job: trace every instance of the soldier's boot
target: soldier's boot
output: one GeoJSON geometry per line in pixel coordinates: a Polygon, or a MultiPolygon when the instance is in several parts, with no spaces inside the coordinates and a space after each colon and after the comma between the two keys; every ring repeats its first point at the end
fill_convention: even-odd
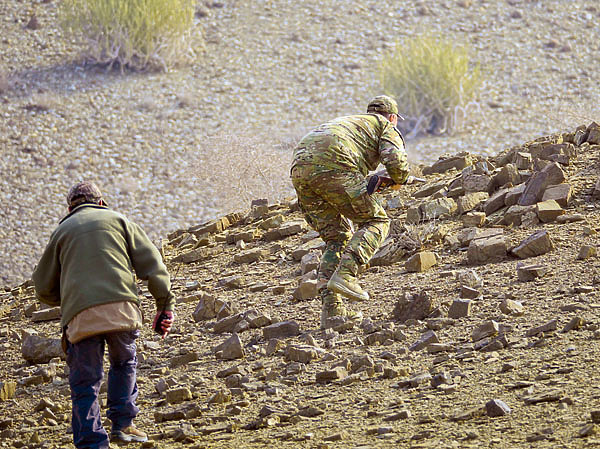
{"type": "Polygon", "coordinates": [[[359,269],[359,265],[353,256],[346,253],[341,258],[340,264],[332,276],[327,285],[328,289],[334,292],[338,293],[347,298],[354,301],[365,301],[369,300],[369,294],[361,288],[357,281],[356,277],[359,269]]]}
{"type": "Polygon", "coordinates": [[[335,317],[343,317],[350,320],[361,320],[363,316],[362,312],[350,310],[343,305],[340,295],[331,292],[327,292],[322,295],[322,305],[320,325],[322,330],[328,327],[328,319],[335,317]]]}

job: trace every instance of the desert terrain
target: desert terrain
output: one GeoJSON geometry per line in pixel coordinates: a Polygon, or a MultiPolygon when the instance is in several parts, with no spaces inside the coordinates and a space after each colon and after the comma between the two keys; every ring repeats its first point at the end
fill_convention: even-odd
{"type": "MultiPolygon", "coordinates": [[[[65,192],[74,181],[92,178],[102,186],[109,204],[143,226],[161,249],[179,301],[174,332],[163,342],[147,328],[139,341],[140,425],[152,438],[141,447],[190,448],[270,447],[345,448],[388,447],[596,447],[600,420],[598,360],[600,334],[597,260],[600,145],[597,139],[600,57],[600,8],[595,1],[418,1],[393,5],[369,2],[217,1],[197,5],[198,57],[192,65],[165,73],[123,73],[83,64],[78,46],[65,41],[55,22],[57,3],[8,1],[0,3],[0,149],[1,248],[0,343],[5,362],[0,370],[0,447],[71,448],[69,391],[66,365],[55,345],[59,332],[56,310],[40,308],[28,278],[53,228],[66,211],[65,192]],[[451,136],[424,137],[406,142],[410,162],[427,183],[380,195],[394,224],[389,239],[360,279],[373,298],[367,304],[351,304],[365,314],[362,323],[334,322],[321,331],[313,278],[322,245],[299,214],[288,177],[292,145],[311,127],[334,116],[363,111],[370,97],[378,92],[377,61],[398,40],[430,30],[469,45],[486,76],[477,104],[460,131],[451,136]],[[26,28],[34,12],[40,27],[26,28]]],[[[155,314],[147,290],[140,282],[146,319],[155,314]]]]}

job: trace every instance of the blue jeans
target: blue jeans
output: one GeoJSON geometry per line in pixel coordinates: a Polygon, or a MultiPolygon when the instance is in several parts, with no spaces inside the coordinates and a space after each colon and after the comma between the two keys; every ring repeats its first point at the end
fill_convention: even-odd
{"type": "Polygon", "coordinates": [[[120,430],[129,426],[139,411],[135,403],[138,393],[136,378],[137,362],[135,340],[140,334],[139,330],[131,331],[113,332],[90,337],[74,344],[68,343],[67,361],[70,371],[69,376],[72,404],[72,423],[74,443],[78,449],[107,449],[109,441],[107,433],[102,426],[98,398],[98,394],[103,376],[103,362],[105,342],[108,346],[110,369],[108,375],[107,416],[112,422],[113,430],[120,430]]]}

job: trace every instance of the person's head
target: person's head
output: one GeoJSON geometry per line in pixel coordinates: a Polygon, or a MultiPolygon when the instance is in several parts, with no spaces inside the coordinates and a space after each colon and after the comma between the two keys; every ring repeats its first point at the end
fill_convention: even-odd
{"type": "Polygon", "coordinates": [[[367,109],[367,113],[376,113],[384,116],[395,126],[397,125],[398,119],[403,119],[398,113],[398,109],[397,102],[392,98],[386,95],[380,95],[373,98],[369,103],[367,109]]]}
{"type": "Polygon", "coordinates": [[[72,186],[69,190],[67,196],[67,204],[70,211],[81,204],[88,203],[101,205],[105,205],[100,189],[92,182],[88,181],[83,181],[72,186]]]}

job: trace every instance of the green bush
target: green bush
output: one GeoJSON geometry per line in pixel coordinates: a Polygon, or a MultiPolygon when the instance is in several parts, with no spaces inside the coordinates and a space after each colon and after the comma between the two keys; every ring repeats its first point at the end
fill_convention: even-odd
{"type": "Polygon", "coordinates": [[[480,68],[478,64],[471,64],[467,49],[453,44],[441,38],[426,35],[413,38],[403,43],[397,42],[393,50],[382,58],[380,65],[380,76],[384,91],[397,99],[400,111],[406,120],[399,122],[399,128],[410,137],[421,133],[431,133],[435,134],[450,133],[459,128],[466,117],[470,106],[479,106],[474,100],[475,95],[481,84],[480,68]]]}
{"type": "Polygon", "coordinates": [[[60,8],[61,25],[67,33],[81,40],[87,47],[85,55],[95,63],[112,65],[116,64],[134,69],[161,68],[165,70],[185,60],[193,55],[190,39],[195,9],[195,0],[62,0],[60,8]]]}

